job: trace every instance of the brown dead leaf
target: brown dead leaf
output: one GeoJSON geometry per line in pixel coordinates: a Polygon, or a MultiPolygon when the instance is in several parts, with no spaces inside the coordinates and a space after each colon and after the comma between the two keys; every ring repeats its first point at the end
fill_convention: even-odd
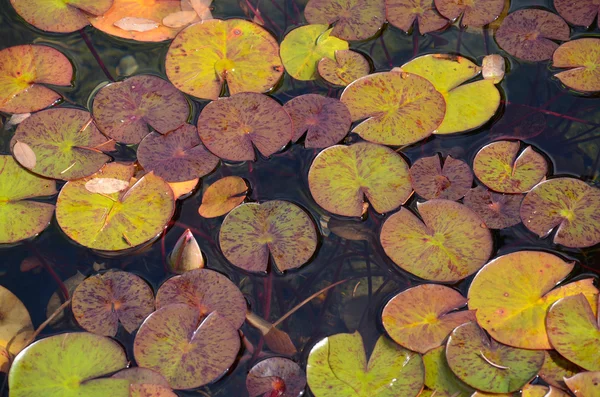
{"type": "Polygon", "coordinates": [[[86,182],[85,186],[88,191],[92,193],[110,194],[119,192],[124,190],[129,187],[129,182],[113,178],[95,178],[86,182]]]}
{"type": "Polygon", "coordinates": [[[159,23],[153,20],[144,18],[129,17],[125,17],[115,22],[114,25],[119,28],[128,31],[144,32],[149,31],[155,29],[159,27],[159,23]]]}
{"type": "Polygon", "coordinates": [[[17,141],[13,148],[13,154],[16,160],[24,167],[29,169],[33,169],[36,165],[37,161],[36,155],[29,145],[23,142],[17,141]]]}

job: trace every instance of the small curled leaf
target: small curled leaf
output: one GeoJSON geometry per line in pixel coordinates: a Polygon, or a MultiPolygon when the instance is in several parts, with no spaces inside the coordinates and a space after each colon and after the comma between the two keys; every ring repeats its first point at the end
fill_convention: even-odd
{"type": "Polygon", "coordinates": [[[30,169],[35,168],[37,162],[35,153],[30,146],[23,142],[17,141],[13,148],[13,154],[15,158],[20,164],[26,168],[30,169]]]}

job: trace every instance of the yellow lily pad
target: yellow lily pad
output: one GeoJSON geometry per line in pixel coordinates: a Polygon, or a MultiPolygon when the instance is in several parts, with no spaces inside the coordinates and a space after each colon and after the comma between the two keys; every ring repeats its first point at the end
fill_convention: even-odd
{"type": "Polygon", "coordinates": [[[598,396],[600,381],[600,372],[582,372],[571,377],[565,380],[565,381],[569,388],[576,396],[585,397],[596,397],[598,396]]]}
{"type": "Polygon", "coordinates": [[[596,38],[584,38],[576,40],[570,41],[561,45],[553,54],[553,67],[568,68],[569,70],[558,73],[555,76],[565,85],[577,91],[588,93],[600,91],[600,39],[596,38]]]}
{"type": "Polygon", "coordinates": [[[0,372],[7,372],[10,365],[10,358],[18,353],[25,347],[28,340],[34,331],[32,322],[28,311],[24,304],[9,290],[0,285],[0,372]]]}
{"type": "Polygon", "coordinates": [[[318,72],[321,77],[329,83],[335,85],[344,87],[361,77],[368,75],[370,71],[371,67],[367,58],[358,52],[349,50],[336,50],[334,59],[327,57],[322,58],[318,63],[318,72]]]}

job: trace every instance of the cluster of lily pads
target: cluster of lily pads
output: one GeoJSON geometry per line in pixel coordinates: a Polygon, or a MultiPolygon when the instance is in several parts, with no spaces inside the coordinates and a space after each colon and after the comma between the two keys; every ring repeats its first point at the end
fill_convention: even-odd
{"type": "MultiPolygon", "coordinates": [[[[0,109],[18,124],[10,143],[11,154],[0,155],[0,244],[16,244],[37,237],[55,217],[60,228],[73,242],[106,256],[131,254],[156,241],[171,226],[179,201],[189,196],[204,178],[226,162],[256,162],[297,144],[316,152],[306,178],[313,201],[333,216],[365,218],[370,210],[386,216],[376,242],[398,268],[426,282],[396,294],[385,305],[379,317],[384,330],[368,360],[360,333],[330,335],[310,348],[305,369],[293,359],[297,349],[287,334],[251,311],[237,284],[213,269],[189,229],[181,236],[168,258],[171,276],[155,292],[144,278],[125,271],[106,271],[81,280],[54,316],[70,304],[73,318],[85,332],[71,332],[38,339],[26,308],[13,293],[0,286],[0,369],[7,373],[10,396],[176,396],[174,390],[194,389],[217,381],[233,367],[243,346],[239,328],[246,322],[260,331],[274,356],[256,363],[246,377],[250,396],[300,396],[308,385],[315,396],[463,396],[512,395],[522,389],[522,396],[599,396],[600,392],[600,295],[591,278],[569,279],[575,264],[548,252],[523,250],[496,257],[492,230],[522,224],[534,234],[567,248],[587,248],[600,243],[600,190],[576,178],[553,175],[551,162],[543,152],[518,140],[497,140],[482,147],[470,162],[448,156],[421,157],[410,166],[400,151],[427,138],[477,130],[498,115],[506,60],[498,54],[486,56],[480,65],[461,55],[436,53],[419,56],[393,69],[374,73],[366,55],[350,49],[349,41],[370,39],[387,23],[416,35],[442,30],[457,19],[462,29],[484,26],[502,18],[494,37],[508,55],[529,62],[553,61],[553,67],[567,69],[554,76],[576,96],[600,92],[600,38],[571,38],[569,25],[590,26],[598,15],[597,0],[554,0],[558,14],[533,7],[506,14],[505,0],[376,0],[370,1],[310,0],[303,11],[308,24],[289,30],[280,44],[260,23],[239,19],[213,20],[209,1],[80,0],[76,1],[10,0],[20,17],[40,30],[58,33],[74,32],[90,24],[108,34],[135,41],[171,41],[165,59],[166,79],[145,73],[105,84],[91,95],[89,110],[71,106],[50,86],[71,86],[74,68],[62,51],[46,45],[20,45],[0,50],[0,109]],[[297,96],[282,104],[267,94],[275,90],[285,73],[295,80],[319,80],[332,87],[345,87],[340,98],[309,94],[297,96]],[[120,329],[133,335],[133,367],[123,347],[114,339],[120,329]],[[113,161],[116,149],[127,145],[136,151],[135,163],[113,161]],[[466,296],[449,286],[474,275],[466,296]],[[196,116],[191,98],[209,101],[196,116]],[[416,192],[416,210],[405,205],[416,192]],[[361,141],[347,145],[349,133],[361,141]],[[529,383],[538,376],[546,383],[529,383]]],[[[205,188],[198,214],[203,218],[222,218],[217,244],[223,257],[240,272],[264,274],[291,271],[309,263],[319,249],[320,230],[311,214],[297,203],[283,200],[251,201],[252,180],[227,175],[205,188]]]]}

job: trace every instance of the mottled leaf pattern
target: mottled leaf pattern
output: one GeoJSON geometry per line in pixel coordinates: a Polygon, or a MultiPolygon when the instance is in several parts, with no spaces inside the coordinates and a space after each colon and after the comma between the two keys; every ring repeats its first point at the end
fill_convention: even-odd
{"type": "Polygon", "coordinates": [[[449,156],[445,158],[443,168],[440,163],[440,157],[437,155],[429,157],[423,157],[419,159],[411,166],[410,171],[411,184],[416,193],[427,200],[436,198],[452,200],[458,200],[464,196],[470,189],[473,181],[473,175],[468,165],[464,162],[449,156]]]}
{"type": "Polygon", "coordinates": [[[350,50],[337,50],[334,55],[335,59],[324,57],[318,62],[317,69],[320,76],[329,83],[338,86],[346,86],[359,78],[369,74],[371,67],[366,57],[358,52],[350,50]]]}
{"type": "Polygon", "coordinates": [[[503,229],[517,224],[521,222],[520,213],[520,208],[524,195],[520,194],[504,194],[493,192],[480,185],[468,191],[464,197],[463,201],[464,205],[468,207],[480,216],[483,220],[488,228],[493,229],[503,229]]]}
{"type": "Polygon", "coordinates": [[[277,392],[276,386],[284,392],[275,395],[282,397],[299,397],[303,392],[306,385],[306,375],[300,366],[292,360],[281,357],[272,357],[255,364],[250,371],[246,379],[246,387],[250,397],[255,397],[267,395],[272,392],[277,392]]]}
{"type": "Polygon", "coordinates": [[[469,1],[459,0],[435,0],[435,6],[441,15],[451,20],[455,20],[462,15],[460,22],[462,26],[473,27],[482,27],[496,20],[503,10],[505,0],[473,0],[469,1]]]}
{"type": "Polygon", "coordinates": [[[311,24],[321,24],[334,25],[331,35],[346,40],[366,40],[373,36],[381,29],[385,19],[385,0],[310,0],[307,4],[304,11],[304,15],[307,21],[311,24]]]}
{"type": "Polygon", "coordinates": [[[218,180],[208,187],[205,191],[202,197],[202,203],[199,208],[199,214],[203,217],[208,218],[212,218],[224,215],[239,205],[246,199],[248,188],[245,179],[235,176],[229,176],[218,180]]]}
{"type": "Polygon", "coordinates": [[[569,388],[575,395],[583,397],[587,397],[588,396],[593,397],[597,394],[600,383],[600,372],[584,372],[575,375],[565,380],[565,381],[569,388]]]}
{"type": "Polygon", "coordinates": [[[33,325],[28,310],[18,297],[5,287],[0,286],[0,372],[7,372],[10,366],[10,362],[8,354],[15,355],[25,348],[28,340],[31,336],[34,330],[33,325]]]}
{"type": "MultiPolygon", "coordinates": [[[[594,23],[597,18],[600,11],[600,4],[595,0],[554,0],[554,6],[560,15],[568,22],[574,25],[580,26],[589,27],[594,23]]],[[[600,28],[600,19],[597,24],[600,28]]]]}
{"type": "Polygon", "coordinates": [[[386,0],[386,18],[390,24],[408,33],[413,26],[416,19],[419,33],[423,34],[443,29],[449,25],[449,21],[440,15],[436,8],[433,0],[386,0]]]}
{"type": "Polygon", "coordinates": [[[447,362],[446,355],[446,346],[443,345],[429,351],[423,355],[423,359],[425,370],[425,385],[429,388],[436,391],[436,395],[460,397],[470,397],[474,391],[472,388],[464,383],[454,375],[447,362]]]}
{"type": "Polygon", "coordinates": [[[113,375],[112,378],[124,379],[128,380],[132,384],[149,384],[162,386],[169,387],[169,383],[162,375],[155,371],[151,370],[147,368],[135,367],[131,367],[120,371],[113,375]]]}
{"type": "Polygon", "coordinates": [[[584,92],[593,92],[600,91],[600,39],[594,38],[583,38],[576,40],[570,41],[561,45],[553,54],[553,67],[568,68],[571,69],[554,75],[565,85],[577,91],[584,92]]]}
{"type": "Polygon", "coordinates": [[[569,361],[554,350],[547,350],[545,353],[545,357],[544,364],[539,372],[539,376],[547,383],[558,388],[567,389],[564,379],[569,378],[581,371],[581,368],[569,361]]]}

